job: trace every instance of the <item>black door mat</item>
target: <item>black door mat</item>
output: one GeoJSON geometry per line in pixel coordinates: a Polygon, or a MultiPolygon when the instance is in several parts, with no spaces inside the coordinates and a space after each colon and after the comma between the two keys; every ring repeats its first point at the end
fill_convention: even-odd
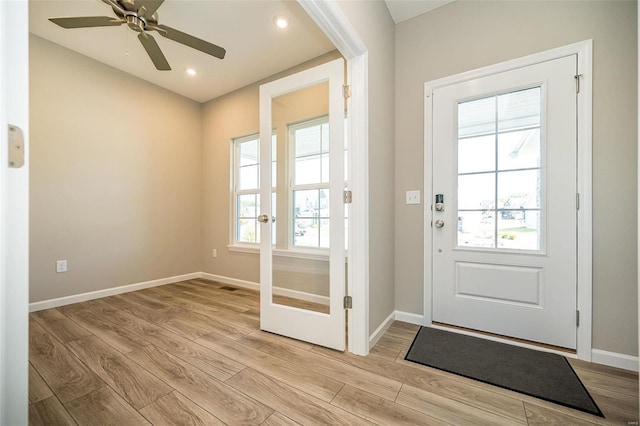
{"type": "Polygon", "coordinates": [[[604,417],[597,405],[586,389],[565,357],[556,354],[538,351],[428,327],[421,327],[416,336],[405,358],[410,361],[507,389],[599,416],[604,417]]]}

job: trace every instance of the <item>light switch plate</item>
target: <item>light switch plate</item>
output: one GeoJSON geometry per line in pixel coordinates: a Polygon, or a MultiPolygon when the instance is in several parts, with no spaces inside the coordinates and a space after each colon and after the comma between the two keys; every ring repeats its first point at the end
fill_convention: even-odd
{"type": "Polygon", "coordinates": [[[420,196],[420,190],[408,190],[410,191],[406,191],[406,203],[407,205],[414,204],[420,204],[421,201],[420,196]]]}

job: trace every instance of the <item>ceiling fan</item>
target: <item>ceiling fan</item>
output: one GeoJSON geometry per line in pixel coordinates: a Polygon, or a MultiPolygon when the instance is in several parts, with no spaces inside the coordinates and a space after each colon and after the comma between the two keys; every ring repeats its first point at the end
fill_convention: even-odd
{"type": "Polygon", "coordinates": [[[122,24],[127,24],[129,28],[139,33],[138,38],[155,66],[159,70],[172,70],[158,44],[148,31],[156,31],[162,36],[220,59],[225,57],[226,49],[164,25],[158,24],[158,17],[157,10],[165,0],[100,0],[112,8],[117,18],[102,16],[49,18],[50,21],[66,29],[96,27],[118,26],[122,24]]]}

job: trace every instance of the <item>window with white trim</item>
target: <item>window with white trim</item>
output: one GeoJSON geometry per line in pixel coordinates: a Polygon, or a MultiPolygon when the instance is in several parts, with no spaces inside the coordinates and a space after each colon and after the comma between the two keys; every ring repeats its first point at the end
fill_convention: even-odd
{"type": "Polygon", "coordinates": [[[291,153],[290,172],[290,185],[289,189],[291,204],[291,222],[293,238],[291,243],[293,247],[318,248],[324,249],[329,248],[330,235],[329,230],[329,129],[328,116],[318,118],[295,124],[289,126],[289,140],[291,153]]]}
{"type": "MultiPolygon", "coordinates": [[[[233,245],[260,244],[260,227],[257,219],[260,214],[260,146],[259,134],[254,134],[243,137],[232,139],[233,151],[233,237],[233,245]]],[[[275,212],[276,199],[275,186],[277,173],[276,152],[276,135],[272,136],[272,183],[274,190],[272,194],[272,208],[275,212]]],[[[275,223],[272,233],[273,244],[275,242],[275,223]]]]}

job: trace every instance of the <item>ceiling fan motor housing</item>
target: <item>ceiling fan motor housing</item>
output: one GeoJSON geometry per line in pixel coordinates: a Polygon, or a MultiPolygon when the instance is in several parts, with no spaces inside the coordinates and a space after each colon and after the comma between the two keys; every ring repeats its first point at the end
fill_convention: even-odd
{"type": "Polygon", "coordinates": [[[125,18],[127,24],[129,28],[137,32],[144,32],[147,23],[144,19],[132,13],[133,14],[127,14],[125,18]]]}

